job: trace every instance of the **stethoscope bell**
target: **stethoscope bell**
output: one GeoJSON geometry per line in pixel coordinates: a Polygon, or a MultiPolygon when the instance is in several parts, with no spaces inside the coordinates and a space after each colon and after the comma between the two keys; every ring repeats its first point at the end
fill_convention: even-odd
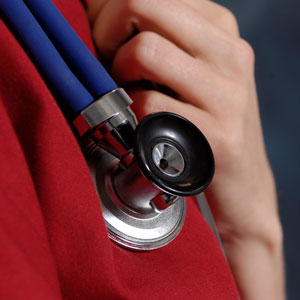
{"type": "Polygon", "coordinates": [[[169,194],[181,196],[190,196],[199,194],[207,187],[212,179],[214,172],[214,160],[212,151],[205,137],[196,126],[184,118],[178,115],[166,112],[162,112],[147,116],[141,121],[136,130],[134,142],[134,154],[144,175],[162,190],[169,194]]]}
{"type": "Polygon", "coordinates": [[[118,90],[108,96],[110,101],[105,98],[94,104],[94,108],[82,112],[81,117],[74,121],[79,133],[84,131],[83,140],[87,146],[88,160],[91,172],[99,197],[109,236],[116,243],[127,248],[137,250],[150,250],[162,247],[174,239],[180,231],[184,222],[186,211],[186,201],[184,197],[199,194],[207,187],[212,179],[214,171],[214,158],[210,147],[206,139],[196,126],[182,117],[175,114],[164,112],[153,114],[146,117],[135,127],[133,118],[127,118],[131,114],[129,109],[130,101],[124,93],[122,102],[119,98],[123,91],[118,90]],[[106,109],[106,101],[110,105],[117,102],[120,114],[111,114],[110,110],[106,109]],[[95,107],[101,106],[101,124],[94,117],[95,107]],[[79,124],[83,125],[84,121],[89,124],[91,130],[81,130],[79,124]],[[110,111],[107,117],[102,113],[106,111],[110,111]]]}

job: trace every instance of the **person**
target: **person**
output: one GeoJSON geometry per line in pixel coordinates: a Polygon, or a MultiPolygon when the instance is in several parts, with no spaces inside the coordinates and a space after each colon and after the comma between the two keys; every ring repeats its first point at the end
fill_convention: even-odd
{"type": "MultiPolygon", "coordinates": [[[[182,232],[174,242],[164,248],[146,253],[135,253],[120,248],[108,240],[96,195],[83,157],[72,133],[45,84],[20,46],[1,21],[0,40],[2,46],[0,50],[1,69],[0,76],[0,146],[0,187],[1,202],[0,239],[3,243],[0,252],[0,296],[5,299],[238,299],[233,280],[215,240],[193,202],[188,202],[187,220],[182,232]]],[[[212,184],[206,192],[241,299],[284,299],[283,259],[282,254],[282,231],[278,215],[274,180],[265,150],[259,115],[254,75],[254,54],[249,44],[240,38],[236,20],[230,11],[214,2],[203,0],[87,0],[87,12],[91,25],[93,37],[102,61],[106,63],[118,84],[125,87],[133,100],[133,108],[139,120],[151,112],[168,111],[180,114],[196,124],[209,140],[215,154],[216,170],[212,184]],[[138,83],[148,81],[164,89],[147,89],[138,83]]],[[[88,27],[82,8],[77,0],[67,2],[56,0],[55,3],[88,46],[93,49],[88,27]]]]}
{"type": "Polygon", "coordinates": [[[243,299],[283,299],[282,274],[282,235],[277,210],[274,181],[266,155],[259,117],[254,75],[254,56],[253,51],[247,42],[240,38],[236,20],[230,11],[211,1],[188,0],[172,1],[135,1],[93,0],[89,8],[89,17],[93,25],[93,35],[98,49],[105,59],[111,61],[112,71],[119,83],[124,85],[141,80],[147,80],[167,86],[177,94],[174,98],[160,92],[135,89],[129,92],[134,102],[135,111],[140,118],[152,112],[164,110],[180,114],[189,119],[203,131],[212,145],[216,161],[216,171],[214,180],[206,194],[212,209],[225,249],[230,264],[243,299]],[[138,34],[132,35],[136,30],[138,34]]]}

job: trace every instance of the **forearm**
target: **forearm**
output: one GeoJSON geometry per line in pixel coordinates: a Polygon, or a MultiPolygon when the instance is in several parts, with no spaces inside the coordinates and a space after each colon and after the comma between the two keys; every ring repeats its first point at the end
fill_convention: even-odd
{"type": "Polygon", "coordinates": [[[283,241],[283,234],[277,210],[275,187],[268,189],[267,186],[264,195],[265,199],[257,201],[265,205],[258,207],[257,213],[252,215],[252,223],[243,227],[242,231],[237,230],[225,236],[223,240],[226,254],[240,292],[241,299],[246,300],[258,300],[262,299],[267,300],[280,300],[285,299],[284,278],[283,241]],[[264,204],[269,202],[269,206],[264,204]]]}
{"type": "Polygon", "coordinates": [[[279,300],[284,299],[283,269],[282,244],[280,241],[263,241],[259,239],[251,238],[249,239],[244,239],[230,243],[225,243],[224,245],[226,253],[228,253],[228,260],[236,279],[242,300],[258,300],[262,299],[279,300]]]}

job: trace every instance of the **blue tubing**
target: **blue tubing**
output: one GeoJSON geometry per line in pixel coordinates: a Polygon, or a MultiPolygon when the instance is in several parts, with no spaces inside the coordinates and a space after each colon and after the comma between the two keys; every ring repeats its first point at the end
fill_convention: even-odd
{"type": "Polygon", "coordinates": [[[64,105],[65,105],[70,109],[75,116],[83,109],[91,103],[92,103],[94,99],[81,83],[74,75],[66,64],[33,16],[22,0],[0,0],[0,12],[12,28],[17,34],[21,42],[35,62],[39,70],[41,70],[46,79],[51,85],[55,87],[55,92],[57,92],[59,97],[58,102],[62,100],[64,105]]]}
{"type": "Polygon", "coordinates": [[[24,1],[59,52],[73,72],[91,94],[97,99],[103,95],[117,88],[117,86],[100,63],[89,50],[52,2],[51,0],[24,0],[24,1]]]}

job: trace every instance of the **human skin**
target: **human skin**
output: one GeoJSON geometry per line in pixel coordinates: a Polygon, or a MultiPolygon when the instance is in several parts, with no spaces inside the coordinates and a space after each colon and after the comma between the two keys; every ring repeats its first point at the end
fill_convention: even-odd
{"type": "Polygon", "coordinates": [[[122,86],[128,87],[128,92],[134,102],[133,108],[139,120],[151,112],[168,111],[182,115],[194,123],[206,135],[213,149],[216,165],[215,177],[206,194],[222,239],[227,257],[236,281],[242,299],[256,300],[267,299],[284,299],[284,289],[282,247],[282,231],[278,215],[275,185],[265,150],[259,114],[254,75],[254,52],[247,42],[240,38],[237,22],[232,13],[224,7],[206,0],[93,0],[89,5],[88,14],[92,27],[95,42],[102,57],[111,67],[111,71],[116,81],[122,86]],[[173,93],[165,93],[160,90],[137,88],[136,83],[144,80],[167,87],[173,93]]]}

